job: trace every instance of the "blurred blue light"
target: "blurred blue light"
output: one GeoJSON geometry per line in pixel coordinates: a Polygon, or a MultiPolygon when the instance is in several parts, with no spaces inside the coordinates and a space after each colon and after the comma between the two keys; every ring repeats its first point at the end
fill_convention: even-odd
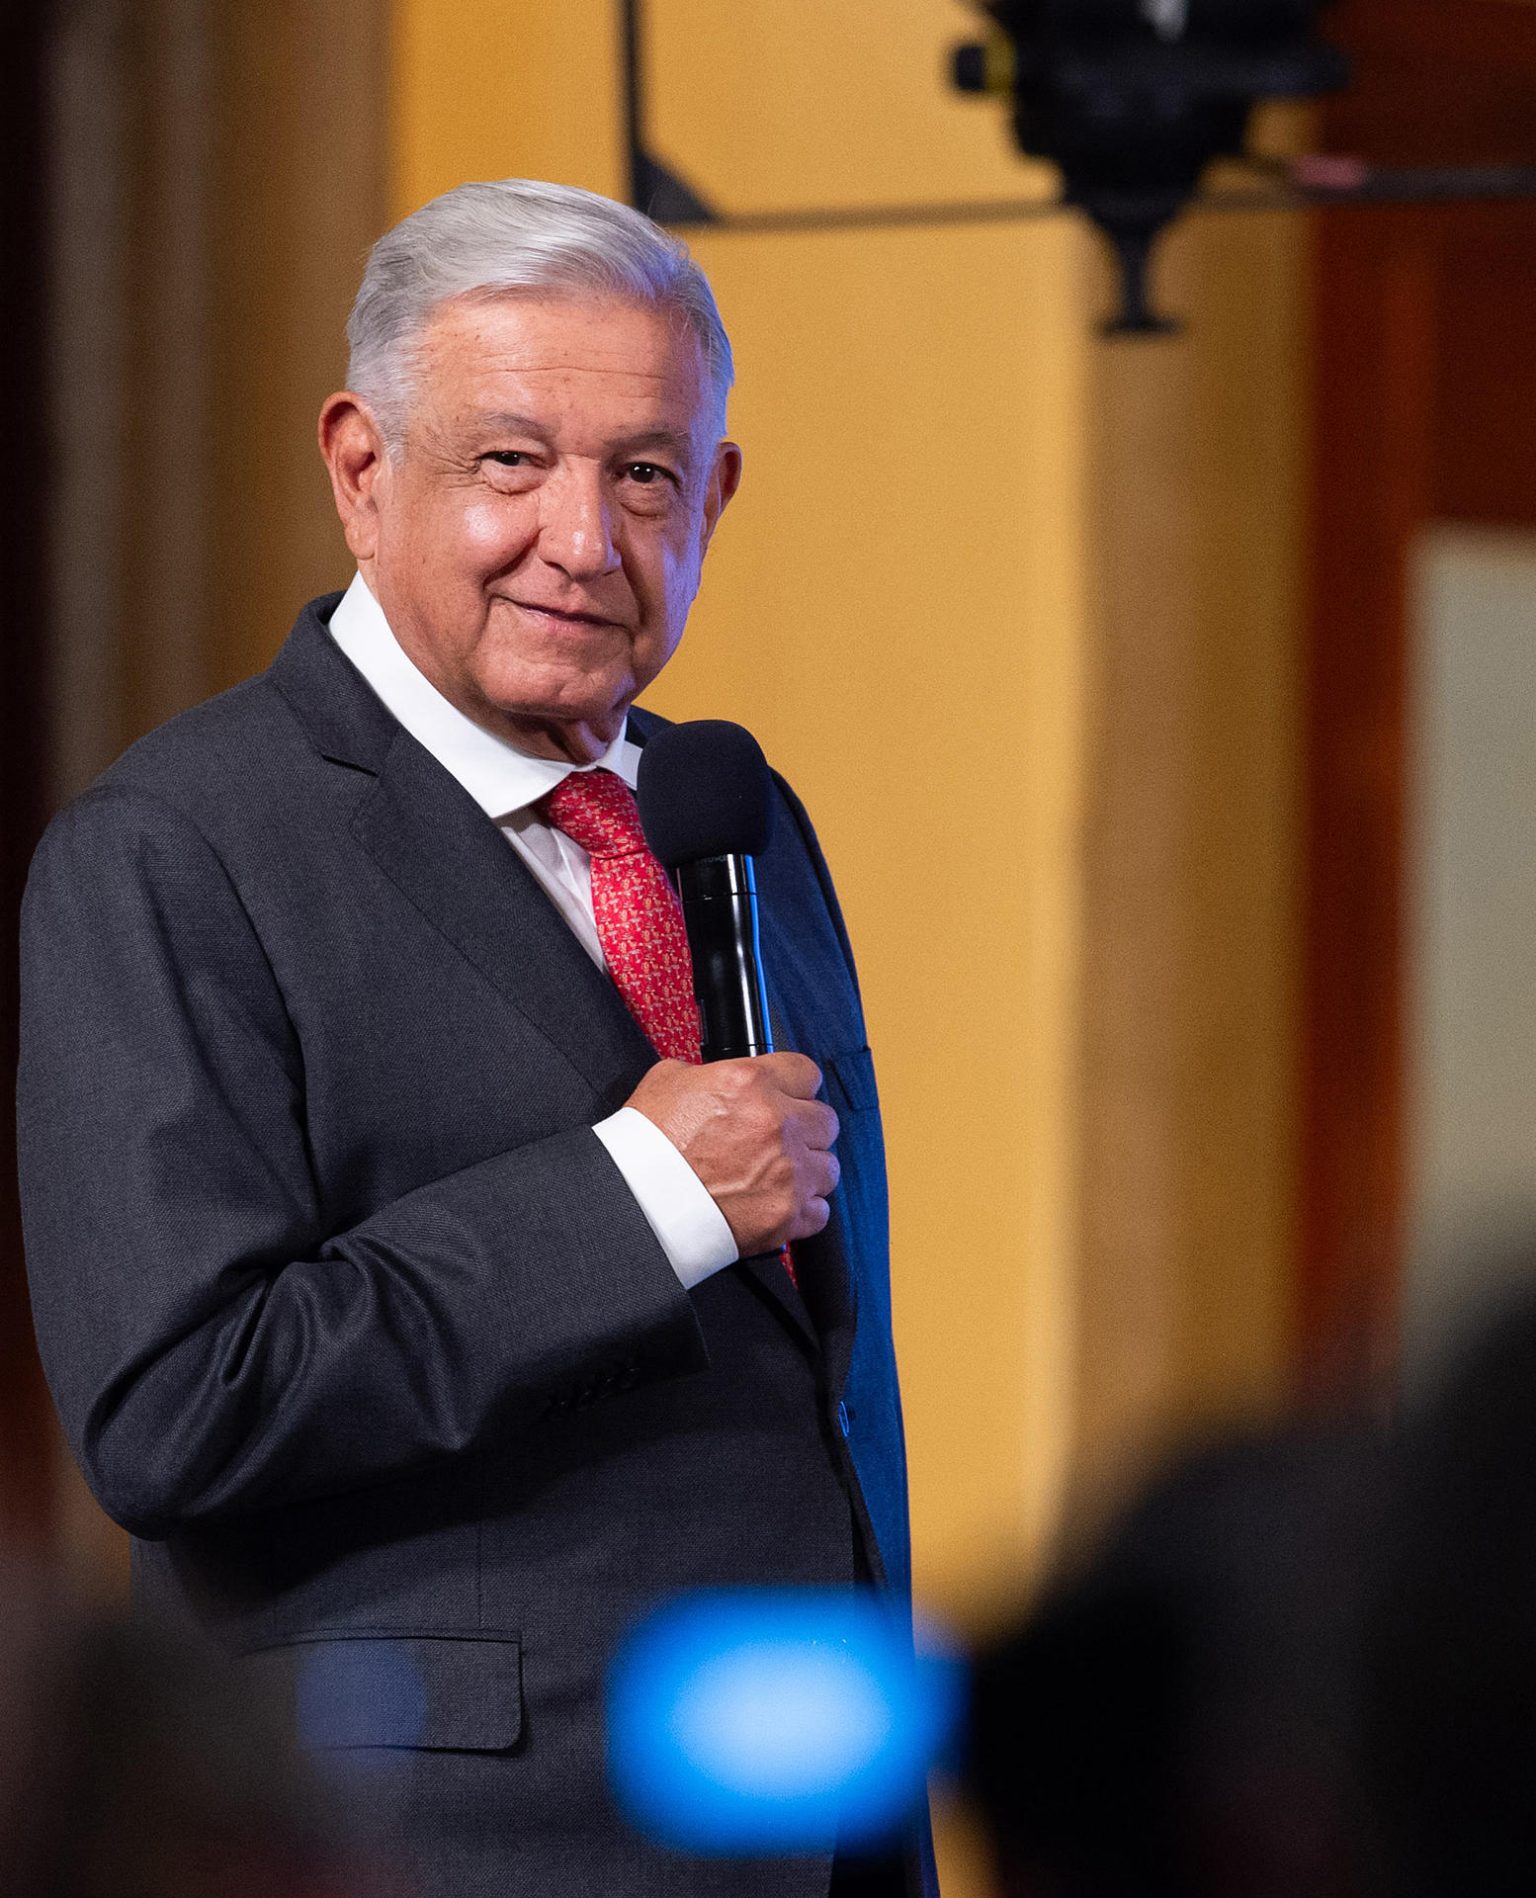
{"type": "Polygon", "coordinates": [[[920,1803],[928,1767],[956,1724],[960,1675],[954,1663],[917,1661],[906,1626],[871,1595],[850,1591],[794,1590],[691,1595],[660,1610],[635,1631],[614,1664],[609,1692],[609,1767],[615,1792],[634,1823],[669,1844],[699,1853],[811,1852],[876,1843],[895,1834],[920,1803]]]}

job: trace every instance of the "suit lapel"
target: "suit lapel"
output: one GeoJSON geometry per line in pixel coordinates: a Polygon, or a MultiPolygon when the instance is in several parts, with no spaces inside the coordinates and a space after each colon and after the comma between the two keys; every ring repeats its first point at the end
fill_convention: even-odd
{"type": "Polygon", "coordinates": [[[363,800],[354,820],[354,834],[392,883],[511,1004],[528,1019],[611,1107],[620,1106],[655,1055],[611,982],[588,956],[516,852],[458,783],[410,735],[399,732],[382,763],[373,792],[363,800]]]}
{"type": "Polygon", "coordinates": [[[840,1394],[846,1382],[857,1322],[857,1285],[850,1268],[841,1203],[834,1199],[831,1222],[823,1232],[795,1249],[797,1257],[803,1260],[802,1284],[826,1363],[828,1387],[834,1395],[840,1394]]]}
{"type": "Polygon", "coordinates": [[[778,1253],[759,1255],[739,1261],[735,1269],[759,1291],[811,1345],[819,1344],[819,1334],[805,1298],[806,1285],[802,1273],[801,1248],[798,1242],[794,1248],[799,1286],[792,1282],[778,1253]]]}
{"type": "MultiPolygon", "coordinates": [[[[841,1390],[851,1352],[856,1300],[847,1247],[844,1242],[840,1200],[834,1195],[831,1220],[822,1233],[793,1244],[798,1289],[791,1285],[777,1257],[751,1262],[755,1275],[819,1345],[827,1359],[830,1389],[841,1390]]],[[[771,947],[765,954],[770,1029],[775,1050],[813,1051],[816,1039],[802,1034],[774,979],[771,947]]],[[[784,917],[764,918],[764,934],[778,934],[792,926],[784,917]]]]}
{"type": "Polygon", "coordinates": [[[404,897],[531,1023],[612,1108],[621,1104],[655,1056],[609,979],[592,962],[518,855],[454,778],[401,727],[332,640],[326,622],[339,594],[306,606],[268,675],[323,757],[375,778],[352,819],[355,837],[404,897]]]}

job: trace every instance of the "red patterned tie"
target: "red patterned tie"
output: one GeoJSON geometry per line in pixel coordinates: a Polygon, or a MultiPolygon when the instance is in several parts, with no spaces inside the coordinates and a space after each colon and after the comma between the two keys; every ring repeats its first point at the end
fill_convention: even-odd
{"type": "MultiPolygon", "coordinates": [[[[598,937],[613,980],[635,1020],[661,1056],[695,1064],[701,1063],[701,1034],[681,902],[665,870],[646,844],[635,798],[625,783],[608,769],[571,772],[541,803],[549,821],[591,857],[592,902],[598,937]]],[[[780,1255],[792,1281],[798,1283],[788,1245],[780,1255]]]]}
{"type": "Polygon", "coordinates": [[[680,901],[668,876],[646,844],[635,798],[625,783],[608,769],[571,773],[542,801],[550,822],[590,855],[593,908],[599,940],[611,975],[633,1017],[661,1056],[695,1064],[701,1061],[701,1038],[688,945],[680,901]]]}

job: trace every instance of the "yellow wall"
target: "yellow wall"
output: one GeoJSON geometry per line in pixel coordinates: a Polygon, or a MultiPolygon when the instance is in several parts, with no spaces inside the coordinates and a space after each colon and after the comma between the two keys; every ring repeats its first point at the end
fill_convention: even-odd
{"type": "MultiPolygon", "coordinates": [[[[747,481],[718,539],[688,642],[649,701],[674,716],[732,715],[750,724],[809,801],[835,871],[858,950],[887,1114],[893,1189],[896,1320],[909,1419],[918,1595],[963,1625],[1037,1569],[1076,1478],[1104,1481],[1170,1432],[1267,1398],[1284,1377],[1290,1232],[1296,652],[1300,570],[1301,230],[1276,218],[1207,219],[1175,240],[1168,283],[1193,325],[1181,343],[1108,347],[1093,330],[1108,289],[1092,239],[1060,217],[992,226],[695,239],[739,352],[732,431],[746,448],[747,481]]],[[[652,145],[698,189],[730,210],[1041,195],[1050,180],[1011,155],[1000,109],[945,95],[943,53],[976,19],[955,1],[651,0],[652,145]]],[[[530,173],[621,193],[615,13],[608,0],[395,0],[391,199],[398,214],[465,178],[530,173]]],[[[959,1837],[946,1835],[946,1893],[963,1898],[983,1884],[959,1837]]]]}

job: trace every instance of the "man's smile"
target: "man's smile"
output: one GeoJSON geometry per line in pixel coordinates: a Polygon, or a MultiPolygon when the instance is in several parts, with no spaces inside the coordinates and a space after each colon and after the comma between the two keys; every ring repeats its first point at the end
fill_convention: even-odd
{"type": "Polygon", "coordinates": [[[507,602],[523,613],[564,625],[622,629],[622,622],[587,608],[560,607],[549,603],[516,599],[509,596],[503,596],[507,602]]]}

